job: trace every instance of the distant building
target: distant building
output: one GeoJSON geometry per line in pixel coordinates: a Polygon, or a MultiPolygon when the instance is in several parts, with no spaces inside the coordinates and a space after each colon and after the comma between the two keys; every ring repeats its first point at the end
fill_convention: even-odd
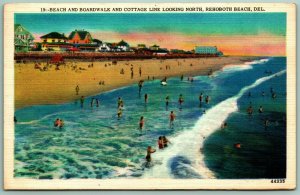
{"type": "Polygon", "coordinates": [[[28,31],[21,25],[19,24],[15,24],[14,27],[14,42],[15,52],[25,52],[30,50],[30,48],[34,46],[34,44],[33,42],[34,38],[32,34],[28,31]]]}
{"type": "Polygon", "coordinates": [[[137,47],[137,49],[146,49],[147,48],[145,44],[138,44],[137,47]]]}
{"type": "Polygon", "coordinates": [[[91,35],[88,31],[83,30],[79,30],[75,29],[77,30],[71,32],[68,38],[69,42],[69,43],[78,44],[91,44],[93,41],[93,39],[91,35]]]}
{"type": "Polygon", "coordinates": [[[42,43],[67,43],[68,38],[63,34],[61,34],[57,32],[53,32],[49,33],[40,37],[42,39],[42,43]]]}
{"type": "Polygon", "coordinates": [[[99,47],[102,43],[102,41],[97,39],[93,39],[92,45],[93,44],[95,44],[99,47]]]}
{"type": "Polygon", "coordinates": [[[223,52],[219,51],[218,50],[217,56],[223,56],[224,55],[223,52]]]}
{"type": "Polygon", "coordinates": [[[152,50],[152,54],[155,55],[161,56],[166,55],[170,52],[166,49],[159,49],[157,50],[152,50]]]}
{"type": "Polygon", "coordinates": [[[219,51],[218,50],[216,46],[196,46],[195,48],[195,52],[196,54],[209,55],[217,55],[219,51]]]}
{"type": "Polygon", "coordinates": [[[155,45],[150,46],[149,49],[152,50],[159,50],[161,48],[159,46],[155,44],[155,45]]]}
{"type": "Polygon", "coordinates": [[[64,34],[61,34],[57,32],[51,32],[51,33],[44,35],[40,37],[42,41],[42,50],[47,51],[63,51],[73,46],[72,45],[72,44],[67,43],[68,39],[64,34]]]}
{"type": "Polygon", "coordinates": [[[108,52],[112,51],[112,44],[110,43],[102,42],[99,47],[98,50],[101,52],[108,52]]]}
{"type": "Polygon", "coordinates": [[[116,47],[117,51],[122,51],[120,52],[124,51],[122,52],[129,51],[130,51],[130,47],[128,43],[123,40],[122,40],[118,43],[117,43],[116,47]]]}
{"type": "Polygon", "coordinates": [[[79,30],[75,29],[77,30],[71,32],[68,38],[68,42],[73,44],[73,46],[81,51],[94,51],[98,50],[99,45],[103,42],[99,41],[101,40],[93,39],[91,35],[88,31],[83,30],[79,30]]]}
{"type": "Polygon", "coordinates": [[[171,49],[170,52],[174,54],[183,54],[186,52],[183,50],[175,49],[171,49]]]}

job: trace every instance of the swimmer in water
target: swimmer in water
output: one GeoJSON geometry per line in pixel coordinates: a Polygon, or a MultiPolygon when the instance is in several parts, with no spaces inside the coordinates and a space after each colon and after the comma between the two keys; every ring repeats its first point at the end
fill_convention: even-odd
{"type": "Polygon", "coordinates": [[[83,108],[84,102],[84,96],[81,96],[80,102],[81,106],[81,108],[83,108]]]}
{"type": "Polygon", "coordinates": [[[258,110],[259,113],[263,113],[263,109],[261,105],[258,110]]]}
{"type": "Polygon", "coordinates": [[[139,127],[141,131],[144,127],[144,117],[142,115],[139,122],[139,127]]]}
{"type": "Polygon", "coordinates": [[[172,110],[169,117],[170,119],[170,128],[174,128],[174,122],[176,117],[173,111],[172,110]]]}
{"type": "Polygon", "coordinates": [[[148,94],[146,94],[144,95],[145,103],[149,102],[148,101],[148,94]]]}
{"type": "Polygon", "coordinates": [[[252,106],[249,106],[247,110],[248,115],[251,116],[252,116],[253,112],[253,110],[252,106]]]}
{"type": "Polygon", "coordinates": [[[151,154],[152,153],[156,152],[156,151],[154,148],[153,150],[151,146],[148,146],[147,149],[146,161],[149,163],[152,161],[151,154]]]}
{"type": "Polygon", "coordinates": [[[119,108],[117,114],[119,120],[122,116],[122,109],[119,108]]]}
{"type": "Polygon", "coordinates": [[[184,95],[180,94],[178,102],[179,102],[180,108],[182,107],[182,103],[184,102],[183,96],[184,95]]]}
{"type": "Polygon", "coordinates": [[[206,100],[205,98],[206,104],[209,104],[210,98],[209,96],[206,96],[206,100]]]}
{"type": "Polygon", "coordinates": [[[166,103],[166,107],[168,107],[169,103],[169,98],[170,100],[169,96],[166,96],[165,101],[166,103]]]}
{"type": "Polygon", "coordinates": [[[162,139],[164,147],[168,147],[169,142],[171,145],[171,142],[164,136],[162,136],[162,139]]]}
{"type": "Polygon", "coordinates": [[[57,118],[54,123],[54,127],[59,127],[61,124],[61,122],[59,118],[57,118]]]}
{"type": "Polygon", "coordinates": [[[164,148],[164,144],[162,136],[159,136],[158,141],[158,147],[159,149],[163,149],[164,148]]]}

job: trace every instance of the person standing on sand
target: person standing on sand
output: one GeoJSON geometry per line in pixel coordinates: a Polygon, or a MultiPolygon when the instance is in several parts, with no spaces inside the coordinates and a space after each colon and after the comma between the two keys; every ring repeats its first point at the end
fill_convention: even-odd
{"type": "Polygon", "coordinates": [[[83,108],[84,100],[84,96],[81,96],[80,102],[81,104],[81,108],[83,108]]]}
{"type": "Polygon", "coordinates": [[[78,84],[75,89],[76,93],[77,96],[79,93],[79,89],[80,91],[78,84]]]}
{"type": "Polygon", "coordinates": [[[146,159],[147,163],[150,163],[152,161],[151,157],[151,153],[157,152],[156,151],[154,148],[153,150],[151,146],[148,146],[147,148],[147,152],[146,159]]]}
{"type": "Polygon", "coordinates": [[[139,74],[141,78],[142,71],[141,67],[139,67],[139,74]]]}
{"type": "Polygon", "coordinates": [[[133,79],[133,74],[134,76],[133,70],[133,66],[132,64],[130,69],[131,71],[131,79],[133,79]]]}
{"type": "Polygon", "coordinates": [[[141,132],[144,126],[144,118],[142,115],[139,122],[139,128],[141,132]]]}
{"type": "Polygon", "coordinates": [[[174,122],[176,117],[173,111],[172,110],[169,117],[170,119],[170,128],[174,128],[174,122]]]}

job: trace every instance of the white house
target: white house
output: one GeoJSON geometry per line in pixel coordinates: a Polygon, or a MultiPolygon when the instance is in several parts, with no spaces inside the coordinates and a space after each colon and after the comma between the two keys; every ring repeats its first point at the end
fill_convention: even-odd
{"type": "Polygon", "coordinates": [[[108,52],[112,51],[112,44],[110,43],[102,42],[99,47],[99,51],[102,52],[108,52]]]}
{"type": "Polygon", "coordinates": [[[122,52],[130,51],[130,47],[128,43],[123,40],[122,40],[118,43],[117,44],[117,51],[124,51],[122,52]]]}

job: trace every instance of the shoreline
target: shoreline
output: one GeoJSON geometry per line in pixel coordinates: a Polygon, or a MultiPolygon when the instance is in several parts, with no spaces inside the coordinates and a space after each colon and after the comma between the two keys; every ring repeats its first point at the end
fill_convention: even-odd
{"type": "MultiPolygon", "coordinates": [[[[203,75],[207,75],[211,69],[214,72],[221,69],[227,65],[242,65],[246,63],[262,57],[238,57],[197,58],[177,59],[156,59],[142,60],[118,61],[115,65],[110,61],[79,62],[74,60],[66,61],[66,65],[61,65],[60,70],[56,70],[54,65],[46,71],[42,71],[38,69],[34,69],[34,63],[29,63],[25,64],[19,63],[15,63],[15,109],[19,109],[31,106],[38,105],[59,104],[68,102],[79,99],[82,96],[91,96],[129,85],[136,84],[141,80],[147,81],[150,76],[150,80],[159,79],[184,75],[184,77],[203,75]],[[77,96],[75,89],[78,84],[79,88],[79,93],[77,96]],[[133,69],[133,78],[131,78],[131,69],[133,69]],[[139,68],[141,68],[142,73],[139,75],[139,68]],[[75,64],[77,68],[75,70],[72,68],[75,64]],[[123,68],[125,74],[120,74],[123,68]],[[98,83],[104,81],[104,86],[98,83]],[[92,63],[94,67],[89,67],[92,63]]],[[[41,67],[45,66],[46,62],[42,62],[41,67]]]]}

